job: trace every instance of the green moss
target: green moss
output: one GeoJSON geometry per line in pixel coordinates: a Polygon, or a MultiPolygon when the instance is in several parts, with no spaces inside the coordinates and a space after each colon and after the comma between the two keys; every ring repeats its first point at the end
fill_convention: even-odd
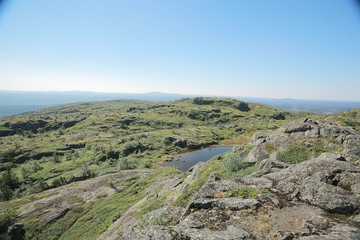
{"type": "Polygon", "coordinates": [[[273,144],[269,143],[265,143],[265,148],[266,152],[270,154],[276,151],[277,149],[273,144]]]}
{"type": "Polygon", "coordinates": [[[231,191],[231,196],[244,198],[251,199],[259,199],[259,195],[258,197],[257,192],[255,189],[248,187],[244,188],[239,188],[232,192],[231,191]]]}
{"type": "Polygon", "coordinates": [[[79,203],[83,201],[83,199],[81,197],[77,196],[71,196],[67,198],[66,201],[70,204],[79,203]]]}
{"type": "Polygon", "coordinates": [[[349,162],[354,165],[357,163],[357,160],[351,159],[350,158],[349,162]]]}

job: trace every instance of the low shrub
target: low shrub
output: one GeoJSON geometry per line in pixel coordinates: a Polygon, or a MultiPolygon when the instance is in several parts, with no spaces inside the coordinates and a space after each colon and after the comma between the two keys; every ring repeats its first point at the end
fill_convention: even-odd
{"type": "Polygon", "coordinates": [[[135,152],[136,151],[141,150],[141,151],[143,150],[143,146],[142,145],[139,141],[134,140],[132,141],[125,142],[124,147],[123,145],[123,150],[122,152],[123,156],[127,156],[135,152]]]}
{"type": "Polygon", "coordinates": [[[230,153],[224,156],[223,161],[223,168],[225,172],[229,172],[231,173],[236,172],[249,166],[249,163],[247,163],[243,161],[246,157],[248,154],[248,153],[243,151],[239,151],[239,152],[230,153]]]}
{"type": "Polygon", "coordinates": [[[254,166],[254,163],[250,163],[244,162],[244,160],[248,154],[248,152],[246,151],[240,151],[238,152],[230,153],[224,156],[223,160],[223,164],[221,168],[220,169],[221,175],[224,177],[242,177],[251,173],[257,170],[258,166],[254,166]]]}
{"type": "Polygon", "coordinates": [[[117,170],[123,170],[132,169],[136,169],[138,167],[139,163],[138,159],[134,158],[135,157],[131,157],[127,156],[129,157],[123,157],[118,159],[117,170]]]}
{"type": "Polygon", "coordinates": [[[68,184],[67,183],[67,181],[65,177],[61,177],[54,179],[52,182],[52,187],[54,188],[68,184]]]}
{"type": "Polygon", "coordinates": [[[43,169],[37,161],[33,160],[30,160],[25,163],[21,165],[20,171],[23,178],[25,179],[29,177],[30,175],[39,171],[42,169],[43,169]]]}

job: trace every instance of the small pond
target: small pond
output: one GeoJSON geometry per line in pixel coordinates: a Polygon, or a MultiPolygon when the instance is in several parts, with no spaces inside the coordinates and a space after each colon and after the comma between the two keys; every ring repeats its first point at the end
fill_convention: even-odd
{"type": "Polygon", "coordinates": [[[174,155],[170,155],[173,157],[173,160],[160,165],[166,167],[170,166],[174,166],[181,171],[184,172],[191,168],[193,166],[200,162],[205,162],[212,158],[214,156],[228,151],[232,149],[231,147],[223,147],[217,146],[219,147],[211,147],[199,150],[192,151],[184,153],[174,155]]]}

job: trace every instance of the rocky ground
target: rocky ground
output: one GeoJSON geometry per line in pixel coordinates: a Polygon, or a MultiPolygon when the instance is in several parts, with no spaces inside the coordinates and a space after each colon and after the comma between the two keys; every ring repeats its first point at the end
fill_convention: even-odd
{"type": "MultiPolygon", "coordinates": [[[[340,127],[327,121],[317,122],[307,119],[301,119],[270,133],[255,133],[252,142],[256,145],[244,161],[255,161],[260,165],[258,171],[241,179],[221,179],[216,174],[212,174],[208,181],[194,197],[186,208],[172,207],[170,199],[163,207],[148,214],[148,225],[142,225],[137,221],[130,222],[127,218],[117,220],[115,225],[102,235],[99,239],[360,239],[360,168],[355,164],[360,158],[360,136],[358,132],[351,128],[340,127]],[[332,152],[327,152],[300,163],[291,165],[276,160],[276,153],[291,143],[310,142],[315,139],[321,139],[332,152]],[[270,154],[266,151],[265,143],[274,145],[277,150],[270,154]],[[179,220],[169,225],[173,219],[179,220]]],[[[167,187],[179,186],[182,184],[173,180],[167,187]]]]}
{"type": "MultiPolygon", "coordinates": [[[[185,191],[191,182],[198,178],[200,172],[208,163],[196,165],[183,175],[167,176],[156,181],[145,191],[144,197],[118,218],[98,239],[102,240],[109,239],[247,239],[360,239],[360,134],[355,128],[338,126],[326,120],[316,121],[306,118],[291,123],[273,132],[257,132],[250,143],[253,147],[246,157],[240,161],[253,163],[259,166],[257,171],[242,178],[224,178],[214,171],[203,186],[192,198],[186,207],[176,206],[175,201],[177,196],[185,191]],[[304,147],[307,160],[296,162],[288,161],[286,154],[293,145],[304,147]],[[164,199],[158,207],[139,217],[138,212],[160,199],[164,199]]],[[[116,188],[117,183],[136,174],[143,177],[151,172],[134,170],[83,181],[71,187],[64,187],[46,191],[50,196],[37,201],[22,210],[13,226],[9,227],[9,235],[22,234],[21,219],[35,212],[44,225],[64,215],[74,202],[69,203],[69,197],[77,193],[81,193],[81,202],[96,201],[100,195],[110,195],[122,190],[116,188]]],[[[244,151],[244,146],[234,147],[234,152],[244,151]]],[[[289,152],[295,156],[298,152],[289,152]]]]}

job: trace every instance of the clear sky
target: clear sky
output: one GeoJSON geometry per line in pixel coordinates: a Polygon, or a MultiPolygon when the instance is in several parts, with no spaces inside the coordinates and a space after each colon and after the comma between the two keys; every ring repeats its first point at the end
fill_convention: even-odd
{"type": "Polygon", "coordinates": [[[0,90],[53,90],[60,91],[75,90],[109,92],[142,92],[159,91],[173,93],[309,99],[360,100],[360,10],[353,0],[303,0],[299,1],[281,0],[185,0],[179,1],[163,0],[66,0],[60,1],[38,0],[9,0],[2,4],[0,11],[0,90]]]}

